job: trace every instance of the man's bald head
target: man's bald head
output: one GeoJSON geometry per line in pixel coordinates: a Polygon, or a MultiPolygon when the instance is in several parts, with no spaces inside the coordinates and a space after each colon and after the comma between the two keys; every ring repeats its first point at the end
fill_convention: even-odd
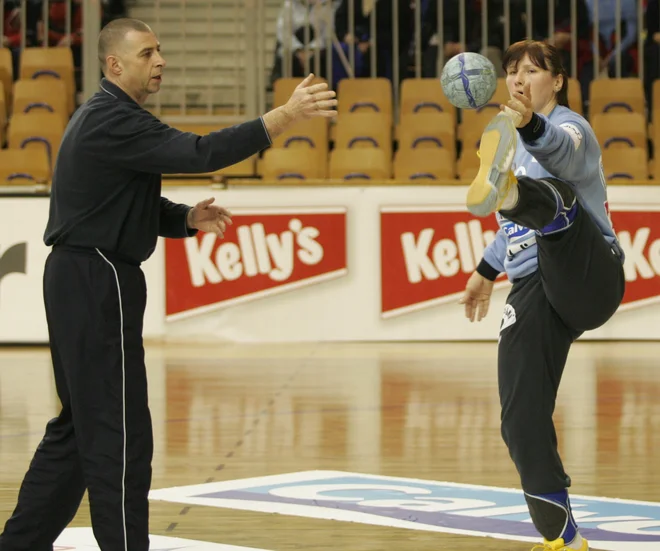
{"type": "Polygon", "coordinates": [[[120,47],[126,36],[130,31],[134,31],[144,33],[153,33],[152,29],[145,23],[137,19],[125,18],[121,18],[109,22],[101,31],[98,41],[98,57],[104,72],[105,72],[107,56],[117,54],[120,47]]]}
{"type": "Polygon", "coordinates": [[[103,28],[99,36],[98,45],[98,55],[102,65],[103,72],[106,78],[125,92],[137,102],[142,105],[150,94],[157,93],[160,89],[163,70],[166,64],[160,52],[160,44],[156,36],[148,25],[141,21],[134,19],[123,18],[112,21],[103,28]]]}

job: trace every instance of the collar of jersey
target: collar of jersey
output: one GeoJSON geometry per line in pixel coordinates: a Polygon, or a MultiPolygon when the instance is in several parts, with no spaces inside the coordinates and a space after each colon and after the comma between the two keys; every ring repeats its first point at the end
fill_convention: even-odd
{"type": "Polygon", "coordinates": [[[100,86],[102,91],[109,94],[122,101],[135,103],[135,101],[125,92],[119,87],[110,81],[106,78],[102,78],[100,86]]]}

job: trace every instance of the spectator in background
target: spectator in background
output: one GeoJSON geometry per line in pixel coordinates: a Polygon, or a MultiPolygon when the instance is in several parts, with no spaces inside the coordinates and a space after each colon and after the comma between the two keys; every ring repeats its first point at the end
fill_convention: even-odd
{"type": "Polygon", "coordinates": [[[326,47],[329,39],[332,35],[335,12],[341,0],[291,0],[284,3],[280,11],[277,21],[276,33],[277,41],[275,61],[271,77],[272,82],[284,74],[284,56],[290,53],[291,57],[291,76],[298,77],[303,77],[309,72],[313,72],[319,76],[327,77],[326,47]],[[320,72],[315,71],[315,64],[316,50],[318,50],[320,72]],[[309,71],[305,70],[305,61],[309,59],[309,71]]]}
{"type": "MultiPolygon", "coordinates": [[[[535,40],[546,41],[555,46],[561,54],[563,66],[570,72],[572,65],[572,44],[571,35],[572,31],[571,8],[571,3],[563,0],[534,0],[533,9],[533,36],[535,40]],[[554,4],[554,34],[548,37],[549,31],[548,5],[549,1],[554,4]]],[[[586,112],[588,106],[589,86],[591,81],[597,73],[595,67],[600,67],[600,61],[594,65],[593,46],[593,28],[591,18],[587,4],[585,0],[576,0],[576,34],[577,38],[576,59],[577,78],[579,82],[583,101],[582,109],[586,112]]],[[[604,51],[605,47],[602,41],[598,50],[604,51]]]]}
{"type": "Polygon", "coordinates": [[[4,6],[3,18],[4,20],[3,29],[4,33],[2,37],[2,47],[11,48],[16,48],[20,47],[21,39],[20,30],[21,26],[20,21],[20,11],[16,2],[10,1],[5,1],[4,6]]]}
{"type": "Polygon", "coordinates": [[[360,72],[355,76],[371,76],[371,33],[370,18],[375,11],[376,18],[376,76],[389,78],[394,80],[393,67],[393,62],[395,55],[399,61],[399,72],[396,76],[399,82],[404,77],[407,70],[407,53],[413,37],[413,8],[410,0],[398,0],[398,23],[397,28],[393,28],[393,0],[354,0],[354,29],[349,29],[349,0],[343,0],[336,13],[335,22],[335,28],[338,39],[348,46],[356,44],[356,60],[358,51],[363,62],[360,72]],[[394,34],[398,27],[398,49],[394,52],[394,34]]]}
{"type": "MultiPolygon", "coordinates": [[[[82,28],[83,20],[83,5],[82,0],[74,0],[71,2],[70,19],[70,33],[67,35],[67,0],[50,0],[48,27],[48,45],[52,47],[70,47],[72,51],[74,63],[77,91],[81,90],[82,43],[83,37],[83,32],[82,28]]],[[[40,20],[37,26],[37,33],[40,41],[43,45],[45,27],[44,22],[40,20]]]]}
{"type": "MultiPolygon", "coordinates": [[[[616,38],[617,34],[616,23],[616,6],[617,0],[598,0],[598,21],[600,38],[603,46],[600,63],[599,72],[605,72],[611,77],[616,77],[616,57],[620,52],[621,58],[621,77],[629,77],[634,75],[636,71],[636,60],[637,50],[636,46],[638,38],[637,0],[618,0],[621,12],[621,44],[617,47],[616,38]]],[[[594,12],[594,0],[586,0],[588,7],[591,21],[593,22],[594,12]]]]}
{"type": "MultiPolygon", "coordinates": [[[[467,0],[465,11],[465,44],[461,44],[460,19],[459,3],[454,0],[443,0],[443,56],[445,61],[464,51],[479,52],[490,60],[494,65],[499,77],[505,77],[502,67],[502,54],[507,38],[509,44],[525,38],[525,30],[522,18],[525,0],[510,0],[510,15],[509,36],[505,37],[507,30],[504,24],[504,0],[489,0],[487,16],[487,43],[482,45],[482,10],[483,0],[467,0]]],[[[438,77],[437,65],[439,52],[438,47],[438,12],[439,0],[420,0],[424,9],[422,20],[423,77],[438,77]]]]}

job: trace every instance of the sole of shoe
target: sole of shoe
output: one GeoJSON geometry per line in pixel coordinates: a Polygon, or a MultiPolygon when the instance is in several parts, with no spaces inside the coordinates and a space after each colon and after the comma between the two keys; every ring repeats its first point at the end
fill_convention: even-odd
{"type": "Polygon", "coordinates": [[[501,186],[506,186],[517,145],[517,135],[512,121],[506,114],[499,114],[490,121],[483,132],[479,149],[480,157],[480,168],[467,193],[467,208],[475,216],[483,217],[493,213],[497,208],[500,197],[501,186]]]}

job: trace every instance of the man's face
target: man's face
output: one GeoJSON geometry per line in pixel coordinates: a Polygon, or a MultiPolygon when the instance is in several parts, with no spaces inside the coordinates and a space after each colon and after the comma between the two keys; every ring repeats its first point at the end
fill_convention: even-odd
{"type": "Polygon", "coordinates": [[[166,64],[160,53],[160,45],[155,35],[151,32],[140,32],[131,30],[125,36],[123,42],[119,45],[113,69],[121,86],[140,104],[144,103],[148,96],[160,90],[162,72],[166,64]]]}

